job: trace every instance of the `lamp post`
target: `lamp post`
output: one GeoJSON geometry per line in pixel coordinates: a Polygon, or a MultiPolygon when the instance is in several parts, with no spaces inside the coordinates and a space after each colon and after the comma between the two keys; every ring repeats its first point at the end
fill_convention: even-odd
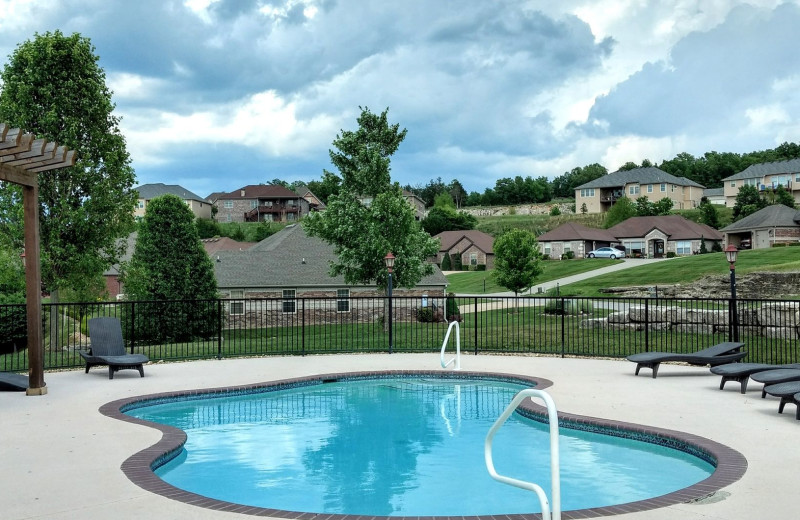
{"type": "Polygon", "coordinates": [[[731,244],[725,250],[726,259],[729,263],[730,271],[730,277],[731,299],[730,305],[731,313],[732,340],[737,342],[739,341],[738,318],[738,311],[736,301],[735,263],[738,255],[738,248],[731,244]]]}
{"type": "Polygon", "coordinates": [[[392,283],[393,269],[395,261],[395,257],[390,250],[384,258],[385,265],[388,271],[388,321],[389,343],[389,353],[391,354],[393,350],[393,335],[392,312],[392,283]]]}

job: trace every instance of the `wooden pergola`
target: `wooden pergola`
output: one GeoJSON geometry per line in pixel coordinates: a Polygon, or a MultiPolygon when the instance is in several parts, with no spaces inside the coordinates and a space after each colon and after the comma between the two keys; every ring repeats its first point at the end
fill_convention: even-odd
{"type": "Polygon", "coordinates": [[[76,160],[75,152],[45,139],[37,139],[34,135],[17,128],[10,128],[6,123],[0,123],[0,180],[21,185],[23,190],[25,264],[27,320],[27,341],[29,372],[27,395],[45,395],[47,391],[44,380],[44,353],[42,337],[41,283],[38,187],[38,173],[74,165],[76,160]]]}

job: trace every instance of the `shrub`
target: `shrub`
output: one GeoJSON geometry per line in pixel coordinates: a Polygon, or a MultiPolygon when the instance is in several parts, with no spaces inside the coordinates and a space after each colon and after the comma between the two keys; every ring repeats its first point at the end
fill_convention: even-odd
{"type": "Polygon", "coordinates": [[[674,251],[670,251],[666,253],[666,257],[669,258],[674,258],[676,257],[676,253],[674,251]]]}
{"type": "Polygon", "coordinates": [[[712,247],[711,251],[714,252],[722,252],[722,250],[723,250],[720,242],[718,241],[714,241],[712,245],[712,247]]]}
{"type": "Polygon", "coordinates": [[[23,293],[15,293],[7,295],[0,294],[0,314],[0,355],[17,351],[26,348],[27,344],[27,312],[25,302],[25,298],[23,293]]]}
{"type": "Polygon", "coordinates": [[[434,322],[434,313],[433,309],[429,307],[424,307],[426,308],[421,308],[417,309],[416,315],[419,322],[427,323],[434,322]]]}
{"type": "Polygon", "coordinates": [[[479,264],[476,266],[476,270],[479,271],[486,271],[487,267],[485,264],[479,264]]]}
{"type": "Polygon", "coordinates": [[[508,214],[511,215],[515,215],[517,214],[517,210],[515,206],[511,206],[510,208],[509,206],[508,214]]]}
{"type": "Polygon", "coordinates": [[[463,270],[462,259],[461,254],[460,252],[456,252],[453,256],[453,270],[459,271],[463,270]]]}
{"type": "Polygon", "coordinates": [[[566,251],[568,252],[563,253],[561,257],[562,260],[567,260],[574,259],[574,255],[575,256],[573,251],[566,251]]]}
{"type": "Polygon", "coordinates": [[[590,300],[562,298],[555,298],[548,301],[544,307],[544,312],[547,314],[564,315],[570,315],[591,314],[593,311],[593,306],[590,300]]]}
{"type": "Polygon", "coordinates": [[[548,254],[543,254],[541,257],[542,260],[550,260],[550,255],[548,254]]]}
{"type": "Polygon", "coordinates": [[[442,259],[441,266],[441,270],[446,271],[452,270],[452,264],[451,260],[450,255],[449,253],[445,253],[442,259]]]}
{"type": "Polygon", "coordinates": [[[784,242],[774,242],[771,247],[784,247],[788,246],[788,244],[784,242]]]}
{"type": "Polygon", "coordinates": [[[448,321],[461,321],[460,309],[459,308],[455,298],[455,294],[451,292],[452,293],[448,293],[445,304],[446,312],[445,312],[448,321]]]}
{"type": "Polygon", "coordinates": [[[561,212],[558,206],[552,206],[550,210],[550,216],[556,216],[561,215],[561,212]]]}

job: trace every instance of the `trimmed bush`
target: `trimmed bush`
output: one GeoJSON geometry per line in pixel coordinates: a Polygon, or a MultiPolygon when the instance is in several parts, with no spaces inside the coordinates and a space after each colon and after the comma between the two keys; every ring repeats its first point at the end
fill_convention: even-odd
{"type": "Polygon", "coordinates": [[[452,264],[451,260],[450,255],[451,254],[447,253],[443,256],[441,264],[441,270],[446,271],[452,270],[452,264]]]}
{"type": "Polygon", "coordinates": [[[487,266],[484,264],[479,264],[476,266],[476,270],[479,271],[485,271],[487,270],[487,266]]]}
{"type": "Polygon", "coordinates": [[[448,293],[445,304],[446,312],[446,316],[448,321],[461,321],[460,310],[457,303],[455,298],[455,294],[451,292],[452,293],[448,293]]]}
{"type": "Polygon", "coordinates": [[[674,258],[676,257],[676,253],[674,251],[670,251],[666,253],[666,257],[669,258],[674,258]]]}

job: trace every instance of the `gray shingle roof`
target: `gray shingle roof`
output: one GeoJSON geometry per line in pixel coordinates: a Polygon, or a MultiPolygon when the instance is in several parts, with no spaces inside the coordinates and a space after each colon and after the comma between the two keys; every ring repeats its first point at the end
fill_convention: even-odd
{"type": "Polygon", "coordinates": [[[777,204],[768,206],[744,218],[725,227],[721,231],[727,233],[731,232],[746,231],[762,228],[783,227],[796,227],[800,226],[800,211],[793,209],[781,204],[777,204]]]}
{"type": "Polygon", "coordinates": [[[541,235],[536,239],[540,242],[566,241],[577,240],[590,240],[608,242],[615,242],[618,240],[610,233],[606,229],[590,228],[578,223],[572,222],[568,222],[556,228],[541,235]]]}
{"type": "Polygon", "coordinates": [[[755,164],[750,166],[743,171],[721,180],[726,181],[755,178],[761,178],[767,175],[783,174],[800,173],[800,159],[793,159],[781,161],[755,164]]]}
{"type": "Polygon", "coordinates": [[[703,194],[706,197],[720,197],[724,195],[724,188],[708,188],[704,189],[703,194]]]}
{"type": "Polygon", "coordinates": [[[626,238],[638,238],[643,237],[656,228],[665,233],[669,240],[688,240],[704,238],[710,240],[722,240],[723,236],[719,231],[706,225],[694,222],[677,215],[662,216],[632,217],[608,229],[610,233],[619,239],[626,238]]]}
{"type": "MultiPolygon", "coordinates": [[[[302,225],[290,225],[245,251],[220,251],[211,256],[214,263],[217,281],[219,288],[273,288],[284,287],[288,288],[311,287],[350,287],[344,280],[343,276],[329,277],[330,263],[336,259],[333,247],[316,237],[308,237],[302,225]]],[[[444,286],[449,282],[437,267],[433,274],[422,279],[419,284],[423,286],[444,286]]]]}
{"type": "Polygon", "coordinates": [[[205,199],[186,189],[178,185],[168,185],[161,183],[156,183],[152,184],[143,184],[133,189],[139,193],[139,198],[150,200],[161,195],[168,194],[175,195],[184,200],[195,200],[203,202],[207,202],[205,199]]]}
{"type": "Polygon", "coordinates": [[[677,177],[655,167],[646,167],[629,170],[613,172],[577,187],[576,189],[593,188],[613,188],[622,187],[627,184],[633,182],[637,182],[640,184],[653,184],[668,183],[683,186],[690,186],[703,188],[703,186],[685,177],[677,177]]]}

